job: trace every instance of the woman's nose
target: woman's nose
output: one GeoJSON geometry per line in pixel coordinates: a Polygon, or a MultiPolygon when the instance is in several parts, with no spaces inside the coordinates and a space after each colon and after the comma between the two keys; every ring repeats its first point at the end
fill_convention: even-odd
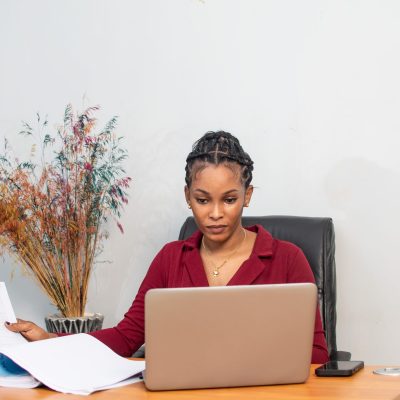
{"type": "Polygon", "coordinates": [[[209,216],[211,219],[216,220],[220,219],[223,215],[223,211],[221,206],[220,205],[216,203],[217,204],[213,205],[210,211],[209,216]]]}

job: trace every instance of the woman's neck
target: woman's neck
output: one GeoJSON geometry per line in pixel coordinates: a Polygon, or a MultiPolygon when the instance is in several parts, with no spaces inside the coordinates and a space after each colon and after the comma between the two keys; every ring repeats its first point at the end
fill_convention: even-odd
{"type": "Polygon", "coordinates": [[[214,254],[221,254],[230,253],[234,251],[243,244],[246,238],[246,234],[245,229],[240,225],[231,236],[224,241],[215,241],[203,236],[202,242],[202,246],[206,248],[206,249],[214,254]]]}

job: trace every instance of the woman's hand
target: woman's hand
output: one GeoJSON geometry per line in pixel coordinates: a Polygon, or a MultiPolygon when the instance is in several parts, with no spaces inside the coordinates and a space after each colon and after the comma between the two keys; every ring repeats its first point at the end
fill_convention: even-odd
{"type": "Polygon", "coordinates": [[[6,322],[5,325],[10,331],[14,332],[19,333],[23,336],[29,341],[34,341],[52,338],[57,337],[57,335],[53,333],[49,333],[32,322],[19,319],[18,318],[16,323],[10,323],[6,322]]]}

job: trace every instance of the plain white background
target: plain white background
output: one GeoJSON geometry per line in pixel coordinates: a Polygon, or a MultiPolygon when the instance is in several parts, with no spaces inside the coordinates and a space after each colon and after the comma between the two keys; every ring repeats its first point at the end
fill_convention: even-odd
{"type": "MultiPolygon", "coordinates": [[[[105,326],[111,326],[121,318],[129,306],[152,259],[163,244],[177,238],[180,226],[189,214],[183,195],[185,158],[195,140],[208,130],[224,129],[237,135],[255,161],[254,184],[256,188],[248,215],[280,214],[333,217],[336,229],[338,305],[338,347],[369,363],[399,364],[400,298],[399,294],[400,158],[400,78],[400,2],[384,0],[206,0],[80,1],[2,0],[0,6],[0,139],[6,136],[18,154],[29,154],[31,144],[17,134],[23,120],[33,122],[37,111],[49,117],[51,129],[62,120],[64,107],[71,102],[76,109],[101,104],[100,120],[104,122],[113,115],[119,115],[118,131],[129,151],[126,170],[133,179],[129,202],[122,219],[126,234],[121,235],[113,222],[107,226],[110,235],[99,261],[93,274],[87,310],[106,314],[105,326]]],[[[23,274],[21,267],[6,257],[0,266],[0,279],[6,281],[18,316],[43,324],[43,315],[54,310],[35,284],[23,274]]]]}

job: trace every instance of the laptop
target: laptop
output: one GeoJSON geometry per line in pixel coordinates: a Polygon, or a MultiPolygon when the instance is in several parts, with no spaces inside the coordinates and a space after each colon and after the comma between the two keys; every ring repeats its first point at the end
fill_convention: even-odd
{"type": "Polygon", "coordinates": [[[227,286],[192,288],[160,289],[149,290],[145,299],[145,322],[146,368],[144,379],[146,387],[150,390],[168,390],[210,388],[301,383],[306,381],[309,375],[311,359],[317,298],[317,287],[311,283],[241,286],[227,286]]]}

